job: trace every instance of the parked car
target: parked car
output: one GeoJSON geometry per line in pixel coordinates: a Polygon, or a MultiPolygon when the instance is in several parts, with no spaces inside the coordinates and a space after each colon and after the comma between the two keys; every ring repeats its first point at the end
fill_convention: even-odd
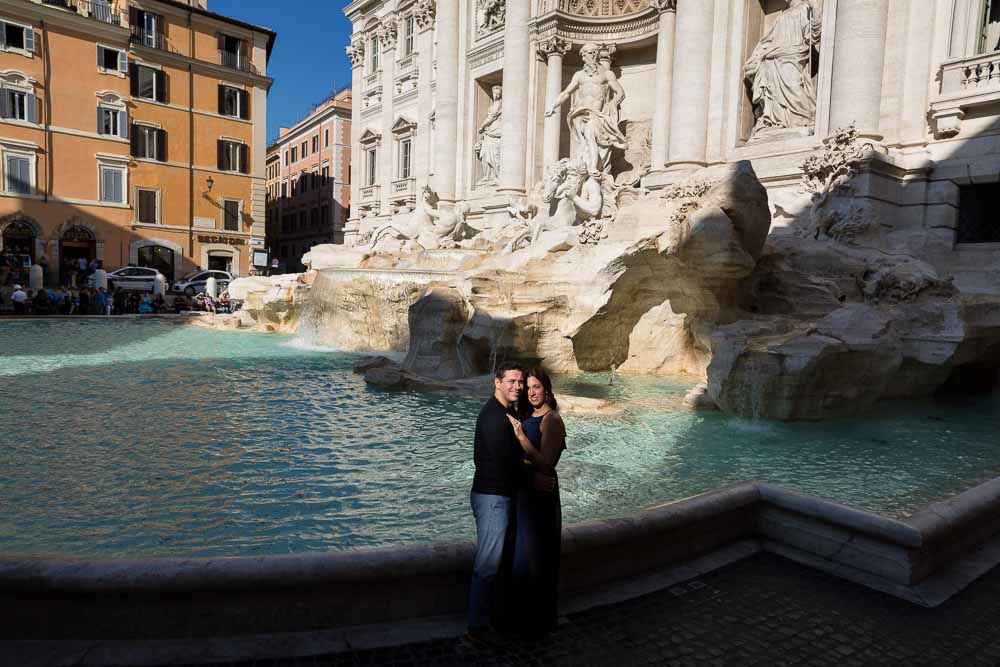
{"type": "Polygon", "coordinates": [[[182,293],[188,296],[192,296],[197,293],[206,291],[207,280],[210,276],[214,276],[217,282],[218,295],[227,289],[229,282],[233,281],[233,276],[229,272],[218,270],[204,270],[193,272],[176,281],[171,288],[171,291],[175,293],[182,293]]]}
{"type": "Polygon", "coordinates": [[[160,272],[155,269],[144,267],[126,266],[106,274],[110,291],[117,287],[126,290],[132,290],[153,292],[157,275],[163,277],[160,272]]]}

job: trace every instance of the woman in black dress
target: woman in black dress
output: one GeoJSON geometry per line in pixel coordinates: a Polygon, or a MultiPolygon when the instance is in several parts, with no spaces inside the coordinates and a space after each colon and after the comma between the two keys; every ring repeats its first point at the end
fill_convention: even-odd
{"type": "Polygon", "coordinates": [[[509,417],[525,455],[523,475],[517,498],[516,524],[517,528],[513,561],[513,579],[516,615],[522,625],[521,630],[526,635],[543,635],[556,629],[558,613],[558,577],[561,536],[561,505],[555,468],[565,447],[565,428],[558,411],[558,403],[552,391],[551,381],[544,371],[535,368],[526,374],[526,401],[521,407],[520,420],[509,417]]]}

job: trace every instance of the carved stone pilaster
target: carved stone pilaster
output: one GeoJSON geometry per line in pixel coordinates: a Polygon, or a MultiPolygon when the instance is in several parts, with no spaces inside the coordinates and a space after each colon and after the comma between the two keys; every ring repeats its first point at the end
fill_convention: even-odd
{"type": "Polygon", "coordinates": [[[553,55],[564,56],[570,50],[571,46],[570,42],[556,35],[550,37],[542,40],[537,45],[537,51],[540,56],[546,60],[553,55]]]}
{"type": "Polygon", "coordinates": [[[649,5],[660,12],[672,11],[676,12],[677,6],[677,0],[650,0],[649,5]]]}
{"type": "Polygon", "coordinates": [[[346,54],[350,57],[352,64],[352,68],[363,65],[365,54],[365,40],[362,38],[352,39],[351,44],[346,47],[346,54]]]}
{"type": "Polygon", "coordinates": [[[394,48],[399,32],[397,19],[393,18],[387,18],[377,30],[376,34],[383,50],[388,50],[394,48]]]}
{"type": "Polygon", "coordinates": [[[433,26],[434,21],[436,14],[436,0],[419,0],[414,4],[413,14],[419,28],[423,30],[433,26]]]}

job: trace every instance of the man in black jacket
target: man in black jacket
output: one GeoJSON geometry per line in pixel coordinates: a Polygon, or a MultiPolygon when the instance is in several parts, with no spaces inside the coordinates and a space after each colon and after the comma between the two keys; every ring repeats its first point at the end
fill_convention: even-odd
{"type": "Polygon", "coordinates": [[[508,531],[508,525],[514,514],[514,500],[523,453],[506,415],[513,414],[524,387],[524,369],[517,364],[505,363],[498,368],[494,382],[494,394],[483,407],[477,420],[474,443],[475,474],[471,494],[471,503],[477,527],[477,543],[469,596],[468,625],[470,638],[488,641],[491,637],[500,569],[508,531]]]}

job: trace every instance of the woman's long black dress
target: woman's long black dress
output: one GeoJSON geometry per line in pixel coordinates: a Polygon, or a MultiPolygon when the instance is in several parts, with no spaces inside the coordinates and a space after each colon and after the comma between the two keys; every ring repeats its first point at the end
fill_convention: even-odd
{"type": "MultiPolygon", "coordinates": [[[[535,467],[526,463],[518,493],[516,521],[517,529],[513,565],[513,577],[515,597],[515,616],[521,621],[517,624],[527,634],[543,634],[556,629],[558,613],[558,594],[561,539],[561,506],[558,486],[552,491],[536,491],[533,482],[535,467]]],[[[541,451],[541,423],[544,416],[522,419],[523,431],[532,444],[541,451]]]]}

